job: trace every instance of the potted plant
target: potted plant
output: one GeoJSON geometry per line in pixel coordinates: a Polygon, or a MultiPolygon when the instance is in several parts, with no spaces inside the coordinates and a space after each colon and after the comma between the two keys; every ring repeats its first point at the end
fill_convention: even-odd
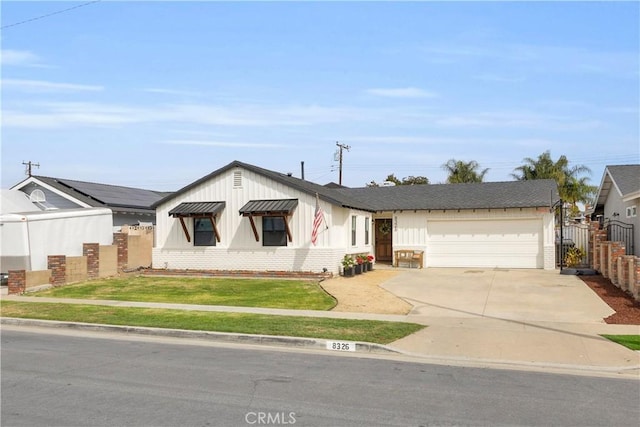
{"type": "Polygon", "coordinates": [[[363,260],[361,256],[362,255],[356,255],[355,264],[354,263],[355,270],[355,274],[361,274],[363,271],[363,260]]]}
{"type": "Polygon", "coordinates": [[[360,254],[358,255],[357,256],[357,262],[360,266],[361,264],[362,272],[363,273],[367,271],[368,271],[367,262],[367,256],[364,254],[360,254]]]}
{"type": "Polygon", "coordinates": [[[354,274],[354,262],[353,258],[349,255],[345,254],[341,263],[342,263],[343,269],[343,276],[346,277],[352,277],[354,274]]]}
{"type": "Polygon", "coordinates": [[[374,256],[370,255],[367,255],[367,261],[366,265],[367,267],[367,271],[372,271],[373,267],[374,256]]]}

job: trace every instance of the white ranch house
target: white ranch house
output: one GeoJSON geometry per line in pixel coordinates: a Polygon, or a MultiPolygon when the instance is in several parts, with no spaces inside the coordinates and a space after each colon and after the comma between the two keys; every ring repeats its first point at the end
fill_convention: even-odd
{"type": "Polygon", "coordinates": [[[394,251],[407,249],[424,251],[424,267],[555,268],[555,242],[553,206],[558,200],[556,183],[551,180],[354,188],[323,186],[285,174],[234,161],[155,203],[157,224],[156,246],[153,250],[153,268],[219,270],[339,272],[344,254],[373,254],[377,262],[392,262],[394,251]],[[311,241],[316,199],[325,214],[315,246],[311,241]]]}

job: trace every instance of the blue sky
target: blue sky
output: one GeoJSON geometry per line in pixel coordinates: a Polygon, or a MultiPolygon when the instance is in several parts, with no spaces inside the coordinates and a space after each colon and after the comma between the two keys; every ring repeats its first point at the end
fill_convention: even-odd
{"type": "Polygon", "coordinates": [[[398,178],[419,174],[438,184],[447,178],[442,166],[448,159],[475,160],[489,170],[485,181],[505,181],[522,160],[550,149],[553,159],[564,153],[573,164],[584,164],[592,169],[592,184],[599,184],[605,165],[640,163],[639,8],[638,2],[406,2],[310,2],[97,2],[64,12],[51,14],[84,2],[2,2],[2,189],[25,179],[23,161],[39,162],[34,174],[162,190],[175,190],[235,159],[299,177],[301,160],[305,162],[305,178],[320,183],[337,182],[336,140],[351,147],[344,155],[343,185],[357,187],[394,173],[398,178]]]}

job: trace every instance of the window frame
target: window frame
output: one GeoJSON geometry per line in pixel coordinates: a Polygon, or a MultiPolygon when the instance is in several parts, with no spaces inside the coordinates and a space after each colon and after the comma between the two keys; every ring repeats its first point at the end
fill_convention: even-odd
{"type": "Polygon", "coordinates": [[[204,247],[217,245],[217,240],[215,231],[215,227],[210,217],[193,217],[193,246],[204,247]],[[203,221],[204,221],[210,225],[211,230],[198,230],[198,224],[203,221]],[[201,236],[199,239],[199,236],[205,235],[210,232],[210,237],[204,240],[204,243],[201,236]]]}
{"type": "Polygon", "coordinates": [[[357,216],[352,214],[351,219],[351,246],[356,246],[357,244],[357,216]]]}
{"type": "Polygon", "coordinates": [[[370,219],[369,217],[365,217],[365,225],[364,229],[365,237],[365,245],[369,245],[370,243],[370,219]]]}
{"type": "Polygon", "coordinates": [[[261,217],[262,219],[262,247],[284,247],[288,246],[287,226],[284,217],[273,215],[265,215],[261,217]],[[277,223],[281,223],[281,230],[274,227],[277,223]],[[277,239],[275,238],[278,234],[282,234],[277,239]],[[269,221],[272,225],[268,225],[269,221]]]}

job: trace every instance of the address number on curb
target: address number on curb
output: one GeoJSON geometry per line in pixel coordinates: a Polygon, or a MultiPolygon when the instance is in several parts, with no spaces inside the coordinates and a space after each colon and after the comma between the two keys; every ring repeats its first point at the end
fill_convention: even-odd
{"type": "Polygon", "coordinates": [[[355,352],[356,350],[356,343],[354,342],[338,341],[327,341],[326,346],[327,350],[342,351],[346,351],[355,352]]]}

